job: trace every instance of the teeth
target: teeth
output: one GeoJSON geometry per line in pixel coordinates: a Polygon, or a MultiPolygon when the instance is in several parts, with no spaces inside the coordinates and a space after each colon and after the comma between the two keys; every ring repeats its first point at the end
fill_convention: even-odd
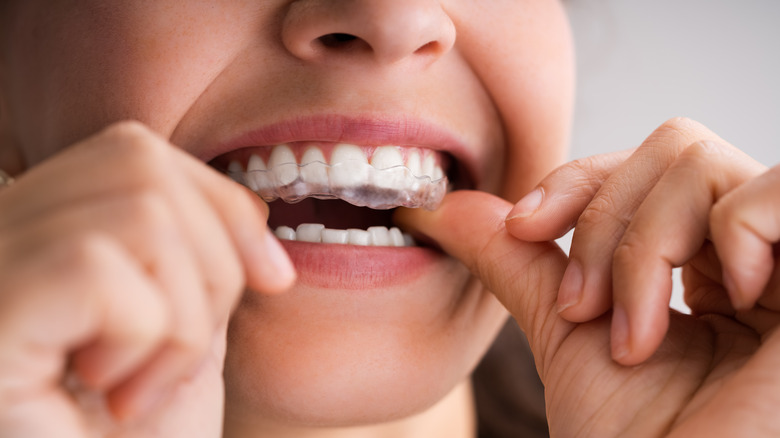
{"type": "Polygon", "coordinates": [[[436,166],[435,158],[432,153],[428,153],[425,158],[422,162],[421,169],[419,176],[428,176],[432,177],[434,174],[436,166]]]}
{"type": "Polygon", "coordinates": [[[301,160],[300,178],[310,184],[319,185],[327,187],[329,183],[327,162],[321,150],[315,147],[310,147],[305,152],[301,160]]]}
{"type": "Polygon", "coordinates": [[[371,160],[371,164],[374,168],[384,170],[381,172],[373,172],[371,181],[374,185],[381,188],[388,189],[403,187],[408,187],[407,180],[407,171],[404,167],[403,157],[397,147],[385,146],[376,148],[371,160]]]}
{"type": "Polygon", "coordinates": [[[405,245],[405,241],[401,231],[397,228],[394,227],[389,230],[389,234],[390,240],[393,246],[401,247],[405,245]]]}
{"type": "Polygon", "coordinates": [[[441,167],[439,166],[435,166],[434,169],[432,176],[432,180],[436,181],[441,180],[445,177],[444,173],[441,167]]]}
{"type": "Polygon", "coordinates": [[[228,167],[228,171],[231,178],[236,182],[240,184],[244,184],[245,179],[242,165],[237,161],[234,160],[229,163],[228,167]]]}
{"type": "Polygon", "coordinates": [[[368,161],[364,152],[360,147],[353,145],[340,144],[334,147],[331,156],[331,166],[339,165],[338,169],[332,169],[330,173],[330,180],[331,184],[342,187],[354,187],[362,185],[368,180],[368,161]]]}
{"type": "Polygon", "coordinates": [[[381,226],[369,227],[367,231],[369,233],[372,244],[379,246],[390,246],[391,242],[389,234],[389,229],[385,227],[381,226]]]}
{"type": "Polygon", "coordinates": [[[269,159],[268,166],[274,173],[277,181],[282,185],[288,185],[295,181],[298,178],[299,172],[295,156],[291,148],[285,145],[281,145],[275,147],[272,151],[269,159]]]}
{"type": "Polygon", "coordinates": [[[422,171],[422,167],[421,160],[419,152],[412,150],[414,151],[410,151],[409,155],[407,158],[406,165],[413,175],[418,176],[423,176],[422,171]]]}
{"type": "Polygon", "coordinates": [[[296,240],[296,231],[289,227],[285,226],[280,226],[275,230],[275,234],[279,239],[286,240],[296,240]]]}
{"type": "Polygon", "coordinates": [[[352,245],[367,246],[371,243],[370,239],[370,235],[367,230],[353,229],[347,229],[348,237],[348,243],[352,245]]]}
{"type": "Polygon", "coordinates": [[[302,224],[297,227],[295,236],[296,240],[317,243],[322,241],[322,231],[326,228],[321,224],[302,224]]]}
{"type": "Polygon", "coordinates": [[[256,191],[270,187],[270,181],[264,176],[264,172],[267,169],[263,159],[256,155],[251,155],[247,167],[247,173],[244,178],[250,188],[254,191],[256,191]]]}
{"type": "Polygon", "coordinates": [[[322,243],[343,244],[348,244],[348,230],[327,229],[323,229],[321,235],[322,243]]]}
{"type": "Polygon", "coordinates": [[[248,161],[247,172],[262,170],[260,171],[264,171],[267,169],[264,162],[260,157],[256,155],[252,155],[248,161]]]}
{"type": "Polygon", "coordinates": [[[338,144],[331,149],[329,164],[322,149],[314,145],[309,145],[300,156],[300,164],[296,159],[296,154],[289,145],[280,145],[272,148],[267,163],[258,155],[251,155],[248,161],[246,172],[242,172],[240,163],[230,163],[228,173],[236,180],[245,184],[267,201],[280,198],[287,202],[296,202],[310,196],[322,199],[339,198],[355,205],[379,209],[393,208],[398,206],[427,208],[431,210],[437,207],[447,190],[448,182],[434,152],[411,147],[383,146],[375,148],[370,161],[366,158],[368,149],[349,144],[338,144]]]}
{"type": "Polygon", "coordinates": [[[384,146],[376,148],[371,160],[371,165],[378,169],[386,169],[398,166],[403,166],[404,164],[403,158],[398,148],[391,146],[384,146]]]}
{"type": "Polygon", "coordinates": [[[296,230],[286,226],[279,226],[274,233],[280,239],[304,242],[342,244],[364,246],[415,247],[414,239],[409,235],[401,232],[398,228],[394,227],[389,229],[382,226],[371,227],[367,230],[355,229],[342,230],[325,228],[323,224],[300,224],[296,230]]]}

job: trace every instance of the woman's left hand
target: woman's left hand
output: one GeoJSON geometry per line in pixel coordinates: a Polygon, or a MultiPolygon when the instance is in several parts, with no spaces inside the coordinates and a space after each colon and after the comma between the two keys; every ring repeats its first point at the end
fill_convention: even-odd
{"type": "Polygon", "coordinates": [[[405,211],[398,218],[405,226],[433,238],[446,251],[464,262],[512,313],[527,334],[545,387],[551,433],[556,436],[778,436],[780,421],[775,414],[780,401],[780,337],[774,329],[780,321],[780,269],[776,255],[780,233],[780,167],[767,170],[696,122],[677,118],[661,126],[636,151],[598,156],[569,163],[550,174],[531,195],[513,206],[488,194],[461,192],[450,194],[437,212],[405,211]],[[693,315],[684,315],[669,309],[672,267],[682,266],[686,300],[693,315]],[[552,241],[576,225],[569,260],[552,241]]]}

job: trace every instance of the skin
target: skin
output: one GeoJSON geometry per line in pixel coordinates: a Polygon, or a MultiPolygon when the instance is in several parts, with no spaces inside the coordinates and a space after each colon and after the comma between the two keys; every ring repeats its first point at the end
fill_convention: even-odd
{"type": "Polygon", "coordinates": [[[778,382],[776,370],[780,349],[776,327],[780,278],[777,271],[778,203],[771,194],[778,189],[779,168],[766,169],[694,121],[674,118],[660,127],[637,150],[587,158],[560,167],[538,185],[543,193],[540,203],[524,200],[515,205],[483,193],[462,192],[451,195],[437,212],[403,211],[398,220],[437,241],[444,249],[466,263],[504,303],[528,335],[546,391],[551,436],[647,437],[776,436],[780,429],[776,416],[778,382]],[[682,266],[686,301],[693,315],[684,315],[668,309],[672,266],[682,266]],[[570,260],[549,240],[566,232],[576,220],[570,260]],[[584,280],[572,281],[572,264],[579,264],[584,280]],[[581,296],[572,304],[565,289],[575,289],[581,296]],[[605,285],[594,285],[592,277],[613,279],[605,285]],[[604,267],[600,254],[612,263],[604,267]],[[474,221],[457,220],[469,214],[474,221]],[[626,173],[633,183],[626,187],[626,173]]]}
{"type": "Polygon", "coordinates": [[[3,3],[0,167],[22,174],[14,186],[1,190],[0,275],[5,281],[0,306],[0,387],[7,396],[0,412],[0,430],[11,436],[81,436],[104,427],[93,409],[73,402],[57,375],[69,368],[89,391],[105,394],[112,413],[124,422],[112,426],[117,437],[219,436],[223,385],[227,385],[225,434],[431,436],[431,431],[469,434],[468,374],[494,336],[507,308],[527,333],[545,386],[551,430],[555,436],[774,435],[777,350],[775,334],[778,282],[772,248],[778,240],[777,169],[766,170],[696,122],[675,118],[650,135],[638,150],[594,157],[553,169],[565,155],[572,91],[571,41],[559,2],[376,1],[366,2],[300,0],[287,9],[287,2],[135,2],[3,3]],[[248,124],[325,111],[373,113],[379,107],[430,119],[453,129],[477,157],[478,189],[501,194],[504,199],[478,192],[453,193],[437,212],[402,211],[396,219],[408,229],[435,239],[451,257],[407,288],[422,291],[445,282],[444,301],[457,303],[451,313],[399,301],[389,308],[356,300],[354,313],[300,285],[284,294],[296,275],[275,239],[265,229],[267,206],[199,161],[210,143],[248,124]],[[355,33],[365,44],[355,51],[317,52],[307,42],[331,32],[355,33]],[[671,266],[683,266],[691,317],[668,312],[671,266]],[[406,24],[413,17],[429,24],[387,37],[384,19],[406,24]],[[576,223],[570,260],[551,241],[576,223]],[[541,179],[540,192],[513,203],[541,179]],[[373,358],[384,366],[364,367],[373,358]]]}
{"type": "MultiPolygon", "coordinates": [[[[295,117],[330,113],[376,117],[414,117],[443,127],[466,146],[478,188],[515,199],[563,159],[566,147],[573,89],[571,40],[560,2],[504,2],[488,7],[469,1],[277,1],[266,2],[228,1],[67,2],[51,5],[40,2],[6,2],[3,6],[1,83],[4,168],[19,174],[18,182],[0,196],[1,211],[13,212],[2,225],[3,274],[16,280],[3,294],[6,315],[22,315],[3,330],[22,365],[46,370],[29,377],[21,398],[33,392],[47,395],[26,407],[8,411],[0,422],[9,431],[49,427],[78,437],[96,425],[94,413],[70,402],[53,376],[73,360],[74,372],[88,389],[103,393],[125,436],[214,436],[221,427],[221,391],[226,388],[224,432],[228,437],[265,434],[298,436],[347,433],[408,435],[453,429],[451,436],[471,434],[474,419],[467,379],[507,316],[506,310],[454,258],[442,257],[423,275],[364,294],[301,283],[280,295],[294,280],[289,263],[265,228],[266,208],[256,197],[191,157],[206,160],[214,146],[244,131],[295,117]],[[64,335],[46,344],[50,352],[45,368],[19,347],[28,340],[20,335],[28,325],[64,335]],[[358,35],[359,45],[327,51],[312,49],[312,41],[334,32],[358,35]],[[45,315],[62,307],[59,301],[31,298],[67,282],[68,310],[49,322],[45,315]],[[124,304],[121,300],[143,285],[136,312],[110,319],[124,304]],[[123,285],[118,297],[103,291],[111,278],[123,285]],[[28,281],[32,271],[45,273],[40,283],[28,281]],[[41,416],[59,419],[45,424],[32,420],[41,416]],[[143,313],[159,316],[142,325],[143,313]],[[74,323],[85,312],[92,318],[74,323]]],[[[2,375],[11,382],[26,366],[18,366],[2,375]]]]}

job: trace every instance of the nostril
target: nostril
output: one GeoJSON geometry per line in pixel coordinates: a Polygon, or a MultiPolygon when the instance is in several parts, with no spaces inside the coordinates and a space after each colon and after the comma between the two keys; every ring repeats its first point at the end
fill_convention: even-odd
{"type": "Polygon", "coordinates": [[[350,34],[342,33],[331,33],[318,38],[319,42],[325,47],[330,48],[341,48],[351,44],[353,41],[358,40],[358,37],[350,34]]]}
{"type": "Polygon", "coordinates": [[[417,49],[414,53],[420,55],[429,55],[427,54],[436,55],[440,50],[441,46],[438,42],[434,41],[430,41],[417,49]]]}

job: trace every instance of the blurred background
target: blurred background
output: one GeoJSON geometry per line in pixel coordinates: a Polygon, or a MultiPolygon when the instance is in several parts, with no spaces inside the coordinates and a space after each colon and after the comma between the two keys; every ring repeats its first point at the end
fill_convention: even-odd
{"type": "MultiPolygon", "coordinates": [[[[723,138],[767,166],[780,165],[780,14],[780,0],[571,0],[567,2],[577,48],[578,92],[570,159],[638,146],[657,126],[673,116],[686,116],[702,122],[723,138]]],[[[684,310],[678,277],[673,302],[674,307],[684,310]]],[[[568,245],[569,237],[560,243],[568,245]]]]}

